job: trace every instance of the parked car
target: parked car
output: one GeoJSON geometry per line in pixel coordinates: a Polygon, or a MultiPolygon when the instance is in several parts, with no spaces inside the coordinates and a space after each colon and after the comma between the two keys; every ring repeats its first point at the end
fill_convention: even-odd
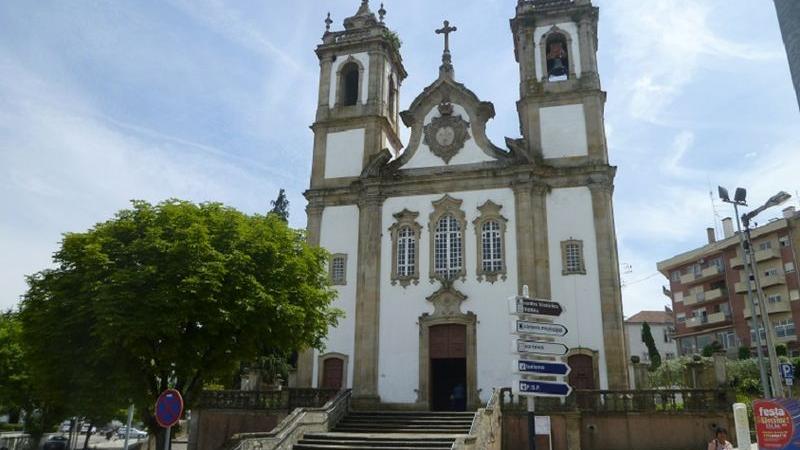
{"type": "Polygon", "coordinates": [[[43,444],[43,450],[66,450],[67,448],[68,438],[63,436],[52,436],[43,444]]]}
{"type": "MultiPolygon", "coordinates": [[[[130,433],[130,438],[136,439],[140,439],[147,438],[148,434],[144,431],[142,431],[132,427],[130,433]]],[[[118,437],[123,439],[125,438],[127,427],[120,427],[117,433],[118,437]]]]}

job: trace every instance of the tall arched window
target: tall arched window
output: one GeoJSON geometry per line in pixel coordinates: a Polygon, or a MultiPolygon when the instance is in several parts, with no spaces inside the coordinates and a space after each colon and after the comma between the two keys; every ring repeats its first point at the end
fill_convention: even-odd
{"type": "Polygon", "coordinates": [[[462,257],[462,239],[460,226],[456,218],[448,214],[439,219],[436,226],[434,241],[434,258],[435,272],[442,277],[446,279],[453,279],[456,275],[460,273],[463,264],[462,257]]]}
{"type": "Polygon", "coordinates": [[[484,273],[496,273],[501,271],[503,267],[502,242],[501,228],[499,223],[493,219],[484,223],[481,230],[482,236],[482,250],[483,254],[482,261],[484,273]]]}
{"type": "Polygon", "coordinates": [[[341,81],[342,85],[341,90],[342,99],[341,104],[344,106],[349,106],[356,105],[359,99],[360,67],[354,62],[350,62],[345,64],[340,73],[341,81]]]}
{"type": "Polygon", "coordinates": [[[559,32],[555,32],[548,35],[545,46],[545,50],[548,81],[557,81],[569,79],[570,67],[568,53],[568,41],[564,35],[559,32]]]}
{"type": "Polygon", "coordinates": [[[416,237],[415,233],[410,226],[404,226],[398,231],[397,250],[397,273],[398,277],[409,277],[416,274],[416,237]]]}
{"type": "Polygon", "coordinates": [[[484,204],[478,207],[480,214],[473,222],[477,239],[477,262],[476,273],[479,281],[486,280],[493,283],[499,279],[506,280],[505,245],[505,235],[507,219],[500,214],[501,206],[488,199],[484,204]]]}

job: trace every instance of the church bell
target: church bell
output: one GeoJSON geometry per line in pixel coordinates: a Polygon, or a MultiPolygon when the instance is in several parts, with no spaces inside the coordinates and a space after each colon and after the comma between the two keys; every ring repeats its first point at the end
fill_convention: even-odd
{"type": "Polygon", "coordinates": [[[562,58],[554,58],[551,62],[551,66],[549,69],[549,74],[552,76],[563,76],[567,74],[567,70],[566,69],[562,58]]]}

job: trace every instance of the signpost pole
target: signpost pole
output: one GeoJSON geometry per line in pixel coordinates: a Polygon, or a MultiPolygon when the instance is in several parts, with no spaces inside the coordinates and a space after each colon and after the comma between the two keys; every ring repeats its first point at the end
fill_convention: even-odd
{"type": "Polygon", "coordinates": [[[527,398],[528,420],[529,447],[529,450],[536,450],[536,444],[535,440],[536,436],[535,423],[535,397],[529,396],[527,398]]]}
{"type": "Polygon", "coordinates": [[[129,440],[133,417],[134,411],[134,406],[132,402],[128,409],[127,421],[127,425],[124,442],[124,450],[128,450],[129,440]]]}
{"type": "Polygon", "coordinates": [[[165,437],[164,450],[170,450],[171,428],[172,427],[168,427],[166,428],[165,437]]]}

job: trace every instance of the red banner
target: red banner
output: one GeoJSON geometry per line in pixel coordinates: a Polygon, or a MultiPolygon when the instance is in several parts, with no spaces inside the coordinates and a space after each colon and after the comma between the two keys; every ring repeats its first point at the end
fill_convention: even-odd
{"type": "Polygon", "coordinates": [[[792,445],[791,446],[795,431],[794,420],[789,409],[790,405],[785,404],[785,401],[765,400],[755,400],[753,404],[755,424],[759,450],[766,449],[795,449],[799,447],[792,445]]]}

